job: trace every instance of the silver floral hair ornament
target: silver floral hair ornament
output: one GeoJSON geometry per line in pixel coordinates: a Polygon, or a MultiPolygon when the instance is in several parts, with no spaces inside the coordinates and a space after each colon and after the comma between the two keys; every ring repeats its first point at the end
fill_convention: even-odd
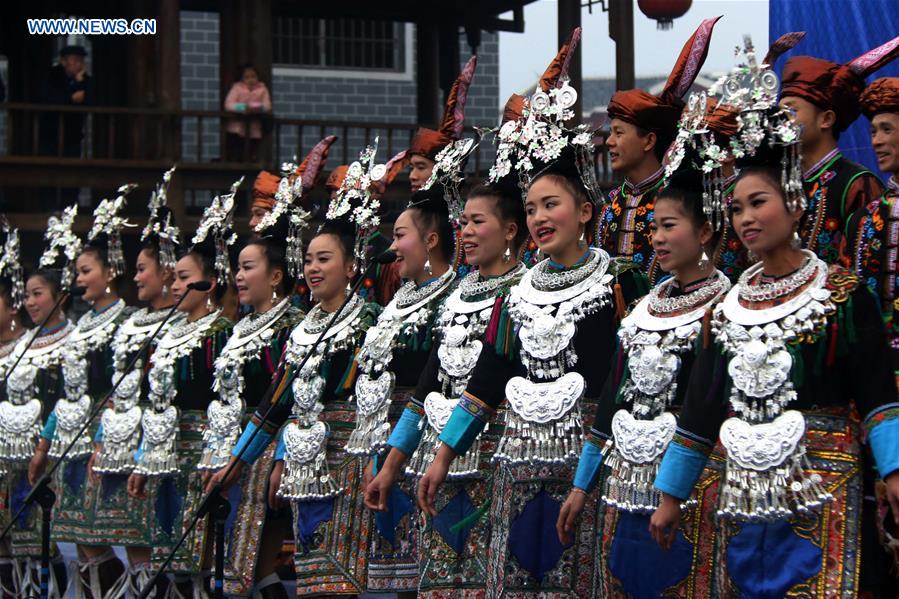
{"type": "Polygon", "coordinates": [[[167,189],[176,167],[174,166],[164,173],[162,180],[151,194],[148,206],[149,210],[149,216],[146,226],[142,229],[141,242],[145,242],[153,236],[158,240],[159,262],[163,268],[174,269],[177,260],[174,247],[179,244],[180,232],[177,226],[173,224],[171,211],[167,207],[167,189]]]}
{"type": "Polygon", "coordinates": [[[18,230],[10,225],[5,215],[0,215],[0,229],[6,235],[3,244],[3,252],[0,258],[0,278],[6,279],[10,285],[9,291],[13,307],[19,309],[24,303],[24,278],[20,258],[20,243],[18,230]]]}
{"type": "Polygon", "coordinates": [[[60,286],[63,292],[68,292],[74,276],[74,263],[82,249],[82,243],[79,237],[72,231],[77,213],[77,205],[71,205],[63,210],[61,216],[51,216],[48,220],[45,236],[48,245],[39,261],[39,267],[44,268],[61,268],[60,286]],[[60,259],[64,260],[62,264],[58,264],[60,259]]]}
{"type": "Polygon", "coordinates": [[[664,161],[665,176],[668,180],[681,168],[693,169],[702,174],[702,192],[703,210],[714,231],[718,231],[723,224],[724,194],[727,179],[723,172],[723,165],[730,157],[730,150],[719,145],[707,122],[709,114],[709,100],[706,93],[691,93],[685,109],[678,124],[678,134],[666,153],[664,161]]]}
{"type": "Polygon", "coordinates": [[[456,227],[465,204],[461,191],[461,187],[465,180],[464,168],[468,159],[478,146],[480,142],[480,137],[476,139],[468,138],[458,140],[444,147],[435,157],[435,162],[430,178],[422,185],[421,190],[429,190],[436,184],[442,185],[445,191],[444,198],[448,208],[450,222],[456,227]]]}
{"type": "Polygon", "coordinates": [[[192,240],[192,248],[196,248],[202,244],[211,244],[214,249],[214,267],[216,274],[216,280],[219,285],[226,285],[230,282],[231,270],[228,249],[236,240],[237,236],[233,229],[233,221],[235,205],[235,194],[245,178],[241,178],[233,183],[229,192],[215,197],[210,205],[204,211],[198,228],[192,240]]]}
{"type": "Polygon", "coordinates": [[[303,233],[308,227],[313,215],[303,204],[304,194],[308,194],[314,186],[327,158],[329,148],[337,140],[337,136],[330,135],[319,141],[299,167],[295,162],[286,162],[281,165],[281,178],[278,189],[275,194],[275,205],[260,221],[254,229],[256,233],[262,234],[276,225],[283,218],[287,218],[287,232],[285,254],[289,276],[300,281],[304,277],[303,268],[304,260],[303,233]]]}
{"type": "Polygon", "coordinates": [[[593,165],[593,142],[594,132],[585,125],[580,125],[573,129],[567,129],[564,123],[574,117],[573,107],[577,99],[577,91],[570,85],[567,73],[571,58],[580,38],[581,28],[576,28],[542,78],[535,92],[524,103],[521,118],[508,120],[499,129],[497,136],[496,159],[489,173],[488,182],[495,184],[511,173],[516,173],[524,198],[532,180],[560,159],[568,148],[573,149],[575,166],[590,200],[595,204],[600,201],[593,165]]]}
{"type": "Polygon", "coordinates": [[[121,231],[123,227],[132,227],[137,226],[119,214],[126,204],[126,196],[138,186],[130,182],[118,188],[116,198],[112,200],[106,199],[102,200],[93,213],[94,219],[93,225],[87,236],[88,243],[99,242],[100,235],[106,235],[107,258],[113,278],[124,274],[126,269],[121,239],[121,231]]]}
{"type": "Polygon", "coordinates": [[[365,148],[360,154],[359,160],[350,164],[345,178],[328,207],[326,214],[326,220],[345,219],[354,225],[356,230],[354,253],[361,273],[366,267],[366,248],[368,236],[380,225],[380,203],[375,188],[388,174],[389,164],[375,164],[375,157],[379,140],[376,136],[373,144],[365,148]]]}
{"type": "Polygon", "coordinates": [[[733,107],[738,113],[739,133],[731,139],[731,152],[739,164],[751,163],[754,158],[761,161],[763,152],[780,151],[781,182],[786,194],[787,207],[791,211],[806,210],[806,199],[803,191],[800,144],[800,127],[794,120],[792,112],[778,105],[779,79],[766,63],[758,64],[750,36],[744,36],[743,48],[736,48],[736,54],[746,58],[708,90],[711,95],[720,95],[722,104],[733,107]]]}

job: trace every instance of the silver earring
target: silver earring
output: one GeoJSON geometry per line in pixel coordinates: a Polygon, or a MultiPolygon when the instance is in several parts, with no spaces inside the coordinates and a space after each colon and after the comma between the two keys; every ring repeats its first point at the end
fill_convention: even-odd
{"type": "Polygon", "coordinates": [[[794,231],[791,241],[791,246],[795,249],[801,249],[802,245],[801,237],[800,239],[797,231],[794,231]]]}
{"type": "Polygon", "coordinates": [[[424,266],[424,272],[430,277],[433,273],[432,267],[430,262],[429,253],[429,249],[428,251],[427,258],[425,263],[424,266]]]}
{"type": "Polygon", "coordinates": [[[10,327],[10,331],[14,332],[16,328],[16,324],[15,319],[14,317],[11,321],[10,327]]]}
{"type": "Polygon", "coordinates": [[[206,307],[209,312],[213,311],[214,307],[210,297],[211,296],[207,295],[206,303],[206,307]]]}
{"type": "Polygon", "coordinates": [[[111,293],[110,285],[108,283],[105,289],[105,294],[108,295],[111,293]]]}
{"type": "Polygon", "coordinates": [[[586,244],[585,234],[585,230],[583,231],[582,231],[580,236],[578,240],[578,243],[579,247],[584,247],[586,244]]]}
{"type": "Polygon", "coordinates": [[[346,293],[348,294],[352,292],[352,285],[350,281],[348,280],[346,287],[346,293]]]}
{"type": "Polygon", "coordinates": [[[277,302],[278,298],[277,294],[276,289],[274,286],[272,289],[272,293],[271,300],[273,304],[277,302]]]}
{"type": "Polygon", "coordinates": [[[508,263],[511,259],[511,254],[510,245],[507,245],[507,246],[504,253],[503,254],[503,262],[508,263]]]}
{"type": "Polygon", "coordinates": [[[708,255],[704,247],[702,254],[698,262],[698,267],[703,270],[707,268],[709,265],[710,260],[708,255]]]}
{"type": "Polygon", "coordinates": [[[161,294],[164,296],[167,296],[169,292],[168,286],[165,283],[162,288],[161,294]]]}

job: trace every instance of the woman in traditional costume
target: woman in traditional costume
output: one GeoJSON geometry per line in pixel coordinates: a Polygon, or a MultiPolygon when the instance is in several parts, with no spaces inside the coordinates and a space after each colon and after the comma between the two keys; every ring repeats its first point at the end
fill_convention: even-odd
{"type": "MultiPolygon", "coordinates": [[[[230,283],[231,272],[227,251],[235,236],[232,230],[234,199],[239,180],[227,195],[215,197],[211,205],[206,208],[190,248],[176,263],[172,295],[185,317],[167,330],[157,344],[151,357],[148,375],[148,404],[141,417],[142,438],[135,459],[136,464],[128,480],[128,495],[151,506],[150,538],[152,547],[151,561],[158,563],[164,560],[197,508],[203,492],[200,474],[197,468],[201,460],[207,408],[216,397],[214,390],[214,364],[230,336],[233,323],[222,315],[221,299],[230,283]],[[192,290],[188,285],[202,281],[211,284],[207,291],[192,290]]],[[[177,592],[184,596],[202,592],[204,587],[203,574],[206,567],[207,528],[205,517],[189,535],[170,565],[177,592]]]]}
{"type": "MultiPolygon", "coordinates": [[[[65,208],[61,217],[50,216],[45,237],[49,245],[39,260],[39,269],[28,277],[25,288],[25,307],[31,320],[38,325],[50,316],[42,328],[36,328],[21,338],[8,360],[8,376],[5,401],[0,406],[0,430],[2,434],[0,445],[0,458],[7,473],[4,477],[7,518],[17,512],[31,487],[40,477],[39,471],[30,472],[32,461],[37,452],[46,454],[48,444],[37,445],[43,425],[64,393],[62,375],[63,349],[74,327],[66,317],[63,306],[50,314],[61,294],[67,294],[74,279],[74,262],[81,250],[81,240],[72,232],[77,206],[65,208]]],[[[10,531],[10,552],[13,558],[14,596],[26,596],[37,594],[39,590],[40,538],[40,510],[31,506],[10,531]]],[[[51,596],[60,596],[66,587],[65,567],[54,545],[50,587],[51,596]]]]}
{"type": "MultiPolygon", "coordinates": [[[[277,187],[285,201],[275,204],[270,212],[261,218],[255,229],[256,236],[240,251],[236,281],[239,303],[253,309],[235,325],[232,335],[215,363],[215,388],[220,397],[209,406],[204,454],[199,467],[207,472],[216,471],[228,465],[245,419],[257,411],[281,362],[291,332],[305,315],[289,303],[295,282],[302,274],[303,248],[297,232],[312,216],[301,207],[287,208],[299,200],[293,194],[309,196],[327,157],[328,150],[337,138],[329,136],[317,144],[299,167],[289,163],[285,165],[285,176],[277,187]]],[[[226,525],[225,594],[245,596],[257,591],[264,597],[281,597],[287,595],[275,571],[275,561],[291,516],[284,510],[268,509],[268,488],[275,450],[271,446],[246,469],[228,492],[233,512],[226,525]]]]}
{"type": "MultiPolygon", "coordinates": [[[[347,442],[346,452],[359,456],[377,456],[365,468],[365,474],[359,492],[363,493],[379,466],[379,456],[387,447],[388,435],[412,396],[419,376],[427,363],[434,340],[434,329],[439,306],[451,291],[455,281],[455,272],[451,267],[455,254],[455,235],[449,217],[449,211],[442,189],[432,188],[414,193],[408,206],[394,222],[392,249],[397,255],[398,273],[406,281],[380,315],[377,324],[368,331],[363,345],[357,356],[359,375],[355,382],[356,424],[347,442]]],[[[418,585],[418,545],[411,482],[404,480],[393,490],[391,506],[374,516],[369,549],[367,589],[372,592],[395,592],[413,597],[418,585]]]]}
{"type": "Polygon", "coordinates": [[[99,423],[91,422],[85,430],[79,433],[88,420],[94,403],[105,398],[113,383],[114,365],[112,342],[116,332],[132,311],[118,295],[118,283],[126,271],[121,239],[121,228],[132,225],[120,214],[126,203],[126,196],[137,186],[130,184],[119,187],[116,199],[102,201],[94,211],[94,221],[87,240],[76,260],[76,284],[84,289],[83,298],[92,308],[79,319],[63,350],[62,372],[64,381],[64,397],[60,398],[42,430],[38,451],[32,461],[32,471],[39,476],[44,472],[47,457],[60,460],[65,449],[71,445],[71,449],[56,472],[57,497],[51,534],[55,541],[77,543],[78,559],[71,565],[70,588],[77,594],[89,594],[94,597],[106,596],[119,582],[126,568],[111,549],[108,531],[103,524],[95,525],[96,478],[88,475],[88,464],[93,451],[92,434],[97,431],[99,423]]]}
{"type": "Polygon", "coordinates": [[[165,321],[173,302],[171,288],[174,279],[175,249],[179,241],[179,232],[166,205],[167,188],[175,168],[165,172],[162,182],[151,195],[149,203],[149,218],[141,234],[141,248],[136,260],[135,282],[138,300],[146,306],[133,312],[116,331],[112,341],[113,372],[111,382],[122,381],[111,398],[111,406],[102,411],[99,429],[94,439],[94,452],[89,465],[89,475],[99,481],[91,487],[93,511],[91,538],[101,544],[125,546],[129,561],[126,575],[110,594],[126,592],[137,594],[150,578],[150,559],[152,507],[146,503],[133,500],[127,495],[127,480],[135,465],[134,456],[140,440],[140,421],[145,406],[140,403],[150,348],[140,355],[130,371],[125,369],[147,341],[163,325],[155,341],[184,316],[179,313],[165,321]]]}
{"type": "Polygon", "coordinates": [[[696,357],[675,435],[664,454],[654,485],[663,496],[651,520],[651,534],[664,548],[674,545],[683,501],[709,487],[695,485],[699,477],[717,487],[717,512],[701,516],[716,540],[701,574],[703,596],[781,597],[793,593],[854,596],[858,593],[862,500],[861,443],[867,440],[885,482],[890,503],[899,506],[899,442],[899,411],[884,327],[875,298],[854,274],[844,268],[827,264],[810,250],[802,249],[798,230],[806,205],[801,176],[798,127],[790,113],[777,107],[778,80],[766,66],[758,67],[748,45],[748,64],[736,71],[723,99],[740,109],[742,125],[737,144],[739,173],[728,215],[744,246],[759,258],[715,308],[711,324],[714,343],[696,357]],[[720,439],[725,466],[719,480],[708,479],[702,472],[716,439],[720,439]]]}
{"type": "Polygon", "coordinates": [[[614,361],[615,366],[601,393],[597,417],[591,428],[579,460],[573,489],[561,510],[556,526],[561,543],[572,543],[576,523],[590,495],[599,482],[603,465],[611,470],[602,480],[601,500],[606,504],[600,509],[597,596],[612,597],[656,598],[689,577],[692,548],[684,542],[673,552],[662,554],[649,533],[649,519],[660,498],[651,486],[664,450],[675,432],[676,412],[682,403],[693,361],[707,339],[707,316],[732,285],[724,273],[716,269],[710,255],[722,223],[716,203],[722,200],[715,185],[723,162],[731,157],[720,150],[710,130],[706,94],[693,94],[680,121],[679,134],[666,155],[666,182],[656,196],[652,226],[652,245],[659,267],[666,276],[623,320],[618,331],[619,344],[614,361]]]}
{"type": "Polygon", "coordinates": [[[438,488],[446,478],[454,458],[463,456],[506,398],[504,430],[493,457],[499,464],[492,488],[490,511],[491,532],[486,565],[486,597],[586,597],[592,592],[597,541],[592,512],[576,534],[577,544],[563,545],[542,523],[555,520],[571,485],[572,465],[580,452],[584,418],[591,420],[614,349],[614,334],[627,297],[636,297],[639,277],[637,266],[614,263],[604,251],[589,244],[598,198],[592,167],[592,134],[584,128],[566,129],[563,123],[570,118],[577,93],[567,84],[568,61],[579,39],[581,30],[577,28],[542,78],[535,94],[523,105],[520,117],[509,119],[500,130],[497,158],[490,176],[495,180],[512,173],[527,192],[525,208],[529,233],[547,258],[533,267],[511,291],[508,303],[510,321],[508,334],[513,335],[516,349],[511,359],[495,351],[482,351],[466,388],[438,438],[442,444],[432,465],[418,484],[419,506],[434,519],[438,514],[435,503],[438,488]]]}
{"type": "MultiPolygon", "coordinates": [[[[458,219],[467,264],[479,269],[467,275],[445,301],[436,324],[438,338],[412,397],[388,441],[391,450],[375,478],[366,490],[366,506],[378,512],[388,509],[391,486],[405,474],[420,478],[433,460],[440,443],[438,435],[465,388],[482,348],[507,354],[513,351],[511,335],[498,339],[499,333],[508,334],[506,301],[510,288],[519,281],[526,269],[519,259],[527,232],[518,181],[511,185],[478,186],[469,192],[463,211],[458,187],[464,176],[465,159],[474,148],[474,140],[461,140],[439,154],[431,180],[423,187],[441,186],[452,200],[451,218],[458,219]]],[[[421,532],[418,597],[479,597],[485,586],[486,556],[482,549],[489,543],[489,520],[473,516],[472,526],[464,526],[463,520],[487,505],[493,469],[490,460],[500,432],[498,426],[477,440],[478,448],[454,463],[449,476],[454,482],[443,488],[437,501],[439,518],[425,520],[421,532]]]]}

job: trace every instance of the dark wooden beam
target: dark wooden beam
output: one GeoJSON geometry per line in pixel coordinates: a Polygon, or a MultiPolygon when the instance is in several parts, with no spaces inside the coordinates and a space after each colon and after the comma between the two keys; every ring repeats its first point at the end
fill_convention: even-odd
{"type": "MultiPolygon", "coordinates": [[[[558,0],[558,46],[561,47],[567,40],[573,30],[581,25],[581,0],[558,0]]],[[[581,43],[571,57],[568,75],[570,80],[570,84],[578,93],[577,101],[573,107],[574,115],[574,124],[579,124],[582,120],[582,63],[581,56],[583,51],[582,46],[584,42],[583,37],[581,43]]]]}
{"type": "Polygon", "coordinates": [[[416,78],[417,88],[417,119],[419,124],[435,128],[440,117],[439,112],[440,60],[439,37],[439,30],[436,24],[430,22],[418,23],[416,28],[417,44],[416,78]]]}
{"type": "Polygon", "coordinates": [[[634,30],[633,0],[609,0],[609,36],[616,42],[616,90],[634,89],[635,85],[634,30]]]}

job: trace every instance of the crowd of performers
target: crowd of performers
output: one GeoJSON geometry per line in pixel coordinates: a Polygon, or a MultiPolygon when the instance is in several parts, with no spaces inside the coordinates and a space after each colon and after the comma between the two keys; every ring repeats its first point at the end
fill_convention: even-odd
{"type": "MultiPolygon", "coordinates": [[[[783,35],[763,56],[745,39],[736,66],[707,93],[685,97],[705,59],[716,19],[709,19],[688,39],[661,93],[618,91],[609,102],[608,152],[622,184],[605,194],[593,177],[594,131],[568,126],[576,96],[565,75],[581,34],[575,29],[528,97],[511,96],[496,130],[474,140],[463,136],[464,103],[477,63],[472,57],[453,86],[440,130],[420,129],[409,149],[381,164],[373,146],[326,178],[329,201],[316,207],[310,198],[336,137],[323,138],[300,164],[286,164],[280,177],[262,172],[253,189],[253,237],[239,243],[232,229],[235,189],[214,199],[193,235],[181,235],[165,203],[170,170],[152,194],[137,261],[122,252],[123,205],[133,185],[98,206],[85,241],[72,233],[75,205],[50,221],[37,269],[23,276],[17,231],[3,224],[0,373],[7,380],[0,415],[4,525],[18,510],[31,485],[72,445],[54,475],[53,542],[76,543],[79,558],[65,570],[54,545],[51,592],[98,598],[130,596],[143,588],[182,532],[205,492],[221,487],[232,505],[225,526],[225,593],[240,596],[285,597],[274,559],[291,529],[298,596],[330,596],[393,592],[401,597],[458,598],[893,596],[899,490],[899,403],[897,399],[896,260],[899,217],[899,78],[865,79],[899,53],[899,37],[845,64],[796,55],[775,75],[777,58],[802,40],[802,32],[783,35]],[[862,113],[871,121],[873,145],[889,183],[839,154],[837,138],[862,113]],[[394,176],[410,165],[411,199],[393,223],[391,241],[382,232],[379,199],[394,176]],[[477,145],[494,143],[496,159],[485,182],[465,183],[465,162],[477,145]],[[92,308],[74,323],[53,306],[76,285],[92,308]],[[126,305],[116,292],[133,268],[140,310],[126,305]],[[79,435],[91,409],[121,379],[98,421],[79,435]],[[177,309],[147,353],[137,353],[177,301],[177,309]],[[22,311],[45,327],[26,330],[22,311]],[[127,564],[115,556],[113,546],[125,546],[127,564]],[[389,246],[397,261],[377,259],[389,246]]],[[[13,521],[0,564],[3,597],[26,597],[37,589],[40,517],[35,506],[13,521]]],[[[156,597],[199,597],[208,592],[211,557],[210,524],[202,519],[153,590],[156,597]]]]}

